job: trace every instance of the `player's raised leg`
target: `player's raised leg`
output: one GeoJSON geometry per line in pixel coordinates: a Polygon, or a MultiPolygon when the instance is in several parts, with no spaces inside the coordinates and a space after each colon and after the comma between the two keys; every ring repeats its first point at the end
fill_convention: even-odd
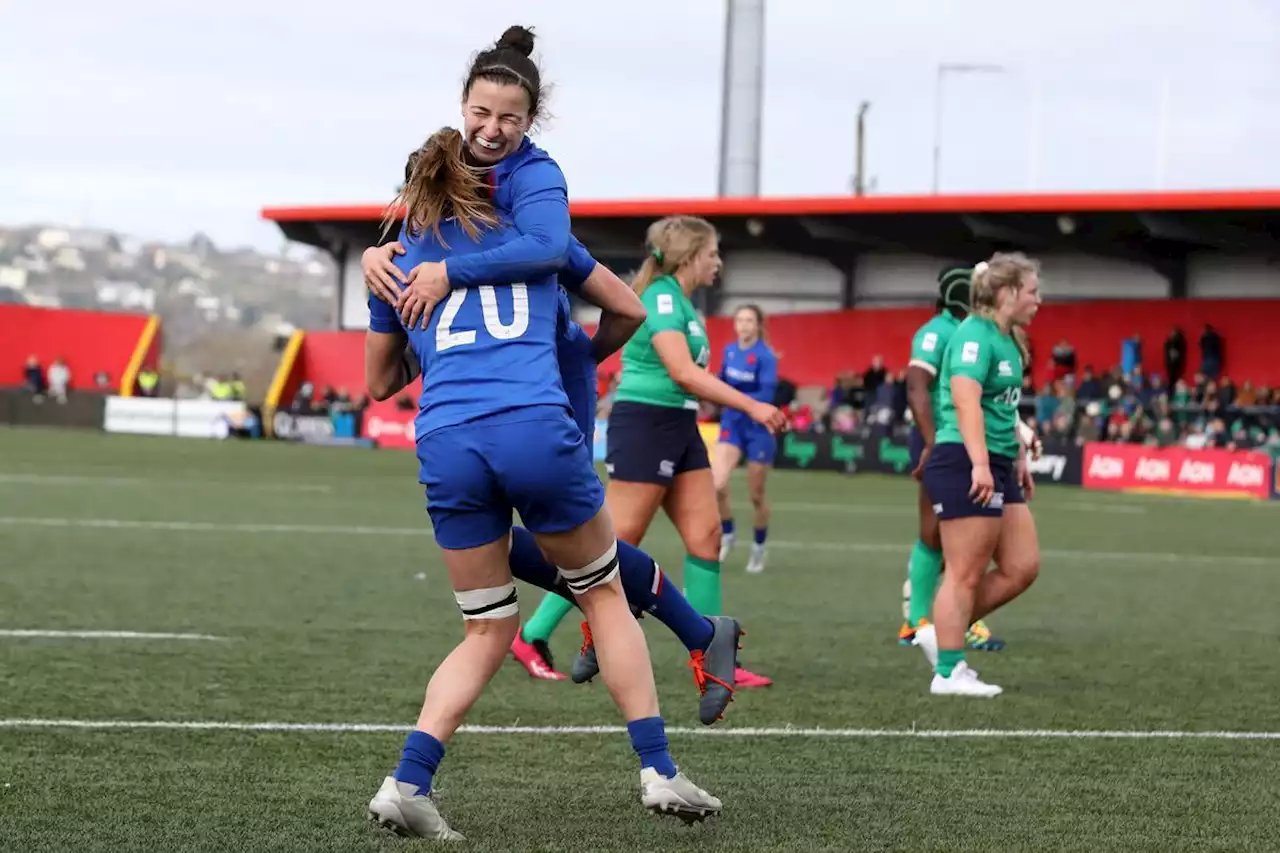
{"type": "MultiPolygon", "coordinates": [[[[738,640],[741,630],[736,620],[726,617],[704,617],[691,607],[676,584],[672,583],[647,553],[620,540],[618,544],[619,576],[629,605],[635,613],[650,613],[671,630],[690,652],[695,679],[701,689],[700,718],[708,726],[721,718],[732,697],[738,640]]],[[[531,533],[523,528],[513,528],[510,566],[516,578],[555,593],[565,601],[573,597],[557,568],[546,559],[531,533]]],[[[593,679],[599,672],[598,658],[593,644],[584,644],[583,652],[575,659],[572,670],[574,681],[581,683],[593,679]]]]}

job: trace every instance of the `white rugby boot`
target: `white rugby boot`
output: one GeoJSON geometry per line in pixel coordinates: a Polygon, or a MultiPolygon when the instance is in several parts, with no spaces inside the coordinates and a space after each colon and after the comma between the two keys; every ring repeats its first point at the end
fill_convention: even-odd
{"type": "Polygon", "coordinates": [[[643,807],[656,814],[674,815],[687,823],[699,822],[721,813],[722,801],[697,786],[682,773],[670,778],[664,777],[652,768],[642,768],[641,773],[641,796],[643,807]]]}
{"type": "Polygon", "coordinates": [[[983,682],[978,678],[978,674],[962,661],[953,670],[948,678],[935,673],[930,689],[931,694],[936,695],[965,696],[969,697],[992,698],[1002,693],[1001,687],[983,682]]]}
{"type": "Polygon", "coordinates": [[[384,780],[381,787],[368,806],[367,816],[369,820],[399,835],[446,841],[463,841],[466,837],[449,827],[430,796],[418,794],[416,785],[406,782],[400,782],[388,775],[384,780]]]}
{"type": "Polygon", "coordinates": [[[763,544],[754,544],[753,542],[749,559],[746,569],[746,573],[756,574],[764,572],[767,552],[767,546],[763,544]]]}

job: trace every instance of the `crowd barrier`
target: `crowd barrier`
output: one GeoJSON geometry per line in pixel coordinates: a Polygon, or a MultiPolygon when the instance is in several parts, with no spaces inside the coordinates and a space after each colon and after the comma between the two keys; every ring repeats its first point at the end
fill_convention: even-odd
{"type": "MultiPolygon", "coordinates": [[[[37,404],[25,391],[5,390],[0,391],[0,423],[39,426],[101,427],[106,432],[203,438],[267,435],[280,440],[412,450],[415,446],[414,411],[388,403],[371,405],[361,413],[296,413],[266,409],[261,419],[266,430],[247,428],[260,414],[241,402],[105,396],[84,392],[72,394],[65,405],[49,400],[37,404]]],[[[1249,499],[1280,499],[1280,466],[1270,454],[1254,450],[1198,449],[1090,442],[1083,445],[1046,443],[1042,456],[1030,464],[1036,482],[1079,486],[1086,489],[1249,499]]],[[[906,438],[892,432],[858,436],[821,432],[800,432],[781,436],[775,467],[784,470],[832,471],[849,474],[867,472],[904,476],[910,475],[910,455],[906,438]]],[[[607,443],[607,421],[597,420],[593,452],[596,462],[604,461],[607,443]]],[[[718,427],[712,422],[698,426],[709,449],[717,441],[718,427]]]]}
{"type": "Polygon", "coordinates": [[[26,389],[0,389],[0,423],[23,426],[97,428],[102,427],[107,396],[87,391],[69,393],[65,404],[45,396],[39,401],[26,389]]]}
{"type": "Polygon", "coordinates": [[[189,400],[162,398],[121,397],[107,397],[102,428],[109,433],[118,433],[203,438],[226,438],[246,420],[250,412],[245,403],[197,399],[189,400]]]}

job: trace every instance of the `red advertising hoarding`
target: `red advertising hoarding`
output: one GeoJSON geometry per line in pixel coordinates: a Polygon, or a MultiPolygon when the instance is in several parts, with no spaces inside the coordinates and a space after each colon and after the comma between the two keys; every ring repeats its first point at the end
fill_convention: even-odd
{"type": "Polygon", "coordinates": [[[1124,491],[1145,491],[1175,494],[1189,494],[1210,497],[1269,498],[1271,490],[1272,460],[1268,455],[1256,452],[1213,449],[1161,448],[1133,445],[1092,442],[1085,445],[1083,484],[1085,488],[1124,491]]]}
{"type": "Polygon", "coordinates": [[[372,402],[364,411],[361,432],[363,437],[373,440],[379,448],[414,450],[416,446],[415,437],[414,420],[418,413],[417,408],[404,409],[399,407],[394,400],[372,402]]]}

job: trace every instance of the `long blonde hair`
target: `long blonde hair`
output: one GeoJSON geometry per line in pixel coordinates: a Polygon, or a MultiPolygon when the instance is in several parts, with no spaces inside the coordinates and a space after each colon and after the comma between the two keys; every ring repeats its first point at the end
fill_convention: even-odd
{"type": "MultiPolygon", "coordinates": [[[[971,282],[971,313],[994,320],[1001,290],[1010,290],[1015,294],[1022,290],[1026,276],[1039,273],[1040,263],[1020,252],[1003,253],[997,252],[987,261],[975,266],[971,282]]],[[[1030,359],[1030,353],[1026,331],[1015,325],[1010,331],[1025,363],[1030,359]]]]}
{"type": "Polygon", "coordinates": [[[646,246],[648,254],[633,280],[633,286],[637,294],[642,294],[649,284],[661,276],[674,274],[681,266],[689,262],[718,237],[715,228],[705,219],[689,216],[670,216],[652,223],[646,232],[646,246]]]}
{"type": "Polygon", "coordinates": [[[441,244],[440,222],[447,217],[454,217],[467,235],[474,240],[478,238],[481,227],[493,228],[499,223],[489,195],[485,175],[488,170],[470,165],[466,160],[465,141],[461,132],[450,126],[435,132],[416,152],[410,154],[405,184],[383,214],[383,236],[403,216],[408,232],[416,236],[430,229],[441,244]]]}

